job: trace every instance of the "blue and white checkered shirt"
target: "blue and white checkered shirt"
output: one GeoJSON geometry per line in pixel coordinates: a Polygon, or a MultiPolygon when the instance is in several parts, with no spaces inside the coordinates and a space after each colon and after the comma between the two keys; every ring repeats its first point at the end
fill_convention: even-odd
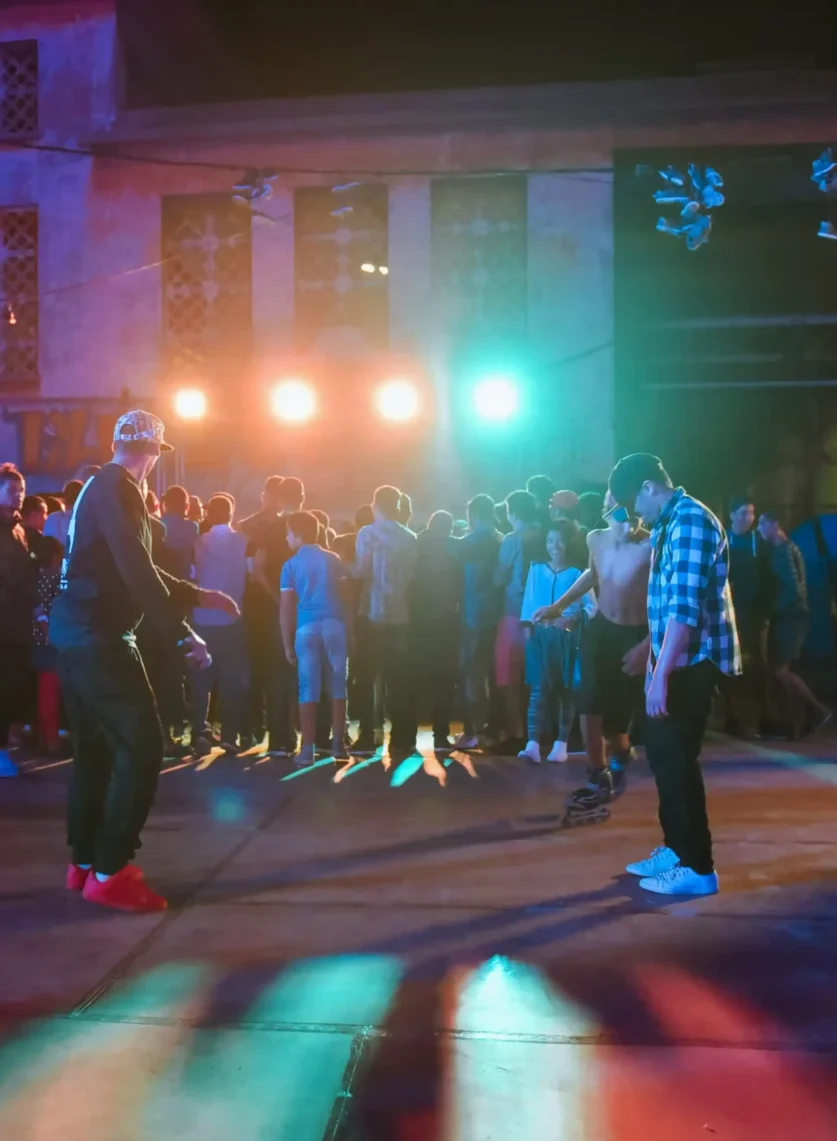
{"type": "Polygon", "coordinates": [[[741,673],[740,649],[729,582],[729,548],[726,534],[720,522],[707,507],[678,488],[664,509],[651,534],[652,556],[648,594],[648,613],[653,663],[659,657],[667,624],[672,618],[690,627],[689,647],[675,664],[675,668],[690,666],[704,660],[712,661],[724,675],[741,673]]]}

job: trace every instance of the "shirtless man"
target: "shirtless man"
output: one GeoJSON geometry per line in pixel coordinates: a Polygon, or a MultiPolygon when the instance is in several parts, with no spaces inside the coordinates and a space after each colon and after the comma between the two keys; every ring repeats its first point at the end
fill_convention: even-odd
{"type": "Polygon", "coordinates": [[[556,603],[535,613],[534,621],[547,621],[561,614],[565,608],[591,589],[596,589],[599,610],[585,630],[581,666],[582,681],[578,704],[589,767],[589,784],[573,793],[569,805],[583,809],[597,807],[623,791],[627,765],[631,759],[630,730],[634,714],[644,701],[644,684],[649,650],[647,596],[651,554],[650,535],[621,508],[617,507],[609,492],[603,507],[608,529],[590,531],[587,538],[591,566],[556,603]]]}

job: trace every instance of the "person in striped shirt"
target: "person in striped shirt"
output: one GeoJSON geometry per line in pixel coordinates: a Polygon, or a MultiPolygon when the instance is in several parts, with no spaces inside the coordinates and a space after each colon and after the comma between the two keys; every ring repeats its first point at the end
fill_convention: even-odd
{"type": "Polygon", "coordinates": [[[651,564],[648,593],[650,651],[646,690],[646,753],[656,781],[664,843],[647,859],[628,866],[628,872],[640,876],[640,886],[655,893],[675,895],[710,895],[718,891],[700,760],[701,748],[713,694],[721,675],[740,674],[740,653],[729,581],[729,547],[726,533],[717,517],[704,505],[673,484],[659,457],[639,452],[621,459],[611,474],[609,486],[614,501],[651,527],[651,564]]]}

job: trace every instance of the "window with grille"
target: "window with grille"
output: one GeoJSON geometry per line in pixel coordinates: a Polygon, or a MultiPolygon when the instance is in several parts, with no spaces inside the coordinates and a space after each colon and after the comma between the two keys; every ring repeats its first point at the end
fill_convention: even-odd
{"type": "Polygon", "coordinates": [[[434,293],[437,323],[451,338],[478,341],[482,338],[517,340],[526,334],[528,314],[527,249],[527,180],[525,176],[508,176],[437,179],[432,182],[432,252],[434,293]]]}
{"type": "Polygon", "coordinates": [[[38,127],[38,40],[0,42],[0,138],[26,137],[36,134],[38,127]]]}
{"type": "Polygon", "coordinates": [[[0,385],[6,388],[37,385],[39,379],[38,366],[38,217],[36,209],[0,209],[0,385]]]}
{"type": "Polygon", "coordinates": [[[167,366],[171,370],[242,364],[249,356],[252,327],[251,285],[251,215],[225,195],[165,196],[162,206],[162,233],[164,327],[167,366]]]}
{"type": "Polygon", "coordinates": [[[295,320],[298,343],[305,348],[336,330],[351,330],[369,345],[380,347],[388,344],[389,328],[388,258],[388,187],[382,184],[360,184],[337,196],[330,188],[308,187],[297,189],[294,196],[295,244],[295,320]]]}

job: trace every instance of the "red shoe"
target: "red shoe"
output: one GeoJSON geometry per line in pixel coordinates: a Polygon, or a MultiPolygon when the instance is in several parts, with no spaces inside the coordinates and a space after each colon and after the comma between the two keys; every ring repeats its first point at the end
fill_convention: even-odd
{"type": "MultiPolygon", "coordinates": [[[[71,864],[68,866],[66,878],[66,889],[70,891],[75,891],[82,892],[87,881],[92,871],[92,867],[84,868],[76,864],[71,864]]],[[[141,877],[142,873],[140,869],[134,865],[127,865],[126,868],[132,875],[141,877]]]]}
{"type": "Polygon", "coordinates": [[[168,906],[166,899],[152,891],[145,881],[140,869],[129,864],[104,882],[99,881],[95,875],[90,875],[83,888],[83,896],[87,901],[127,912],[156,912],[166,910],[168,906]]]}
{"type": "Polygon", "coordinates": [[[83,868],[76,864],[71,863],[68,867],[66,877],[66,889],[70,891],[82,892],[87,881],[91,873],[91,868],[83,868]]]}

